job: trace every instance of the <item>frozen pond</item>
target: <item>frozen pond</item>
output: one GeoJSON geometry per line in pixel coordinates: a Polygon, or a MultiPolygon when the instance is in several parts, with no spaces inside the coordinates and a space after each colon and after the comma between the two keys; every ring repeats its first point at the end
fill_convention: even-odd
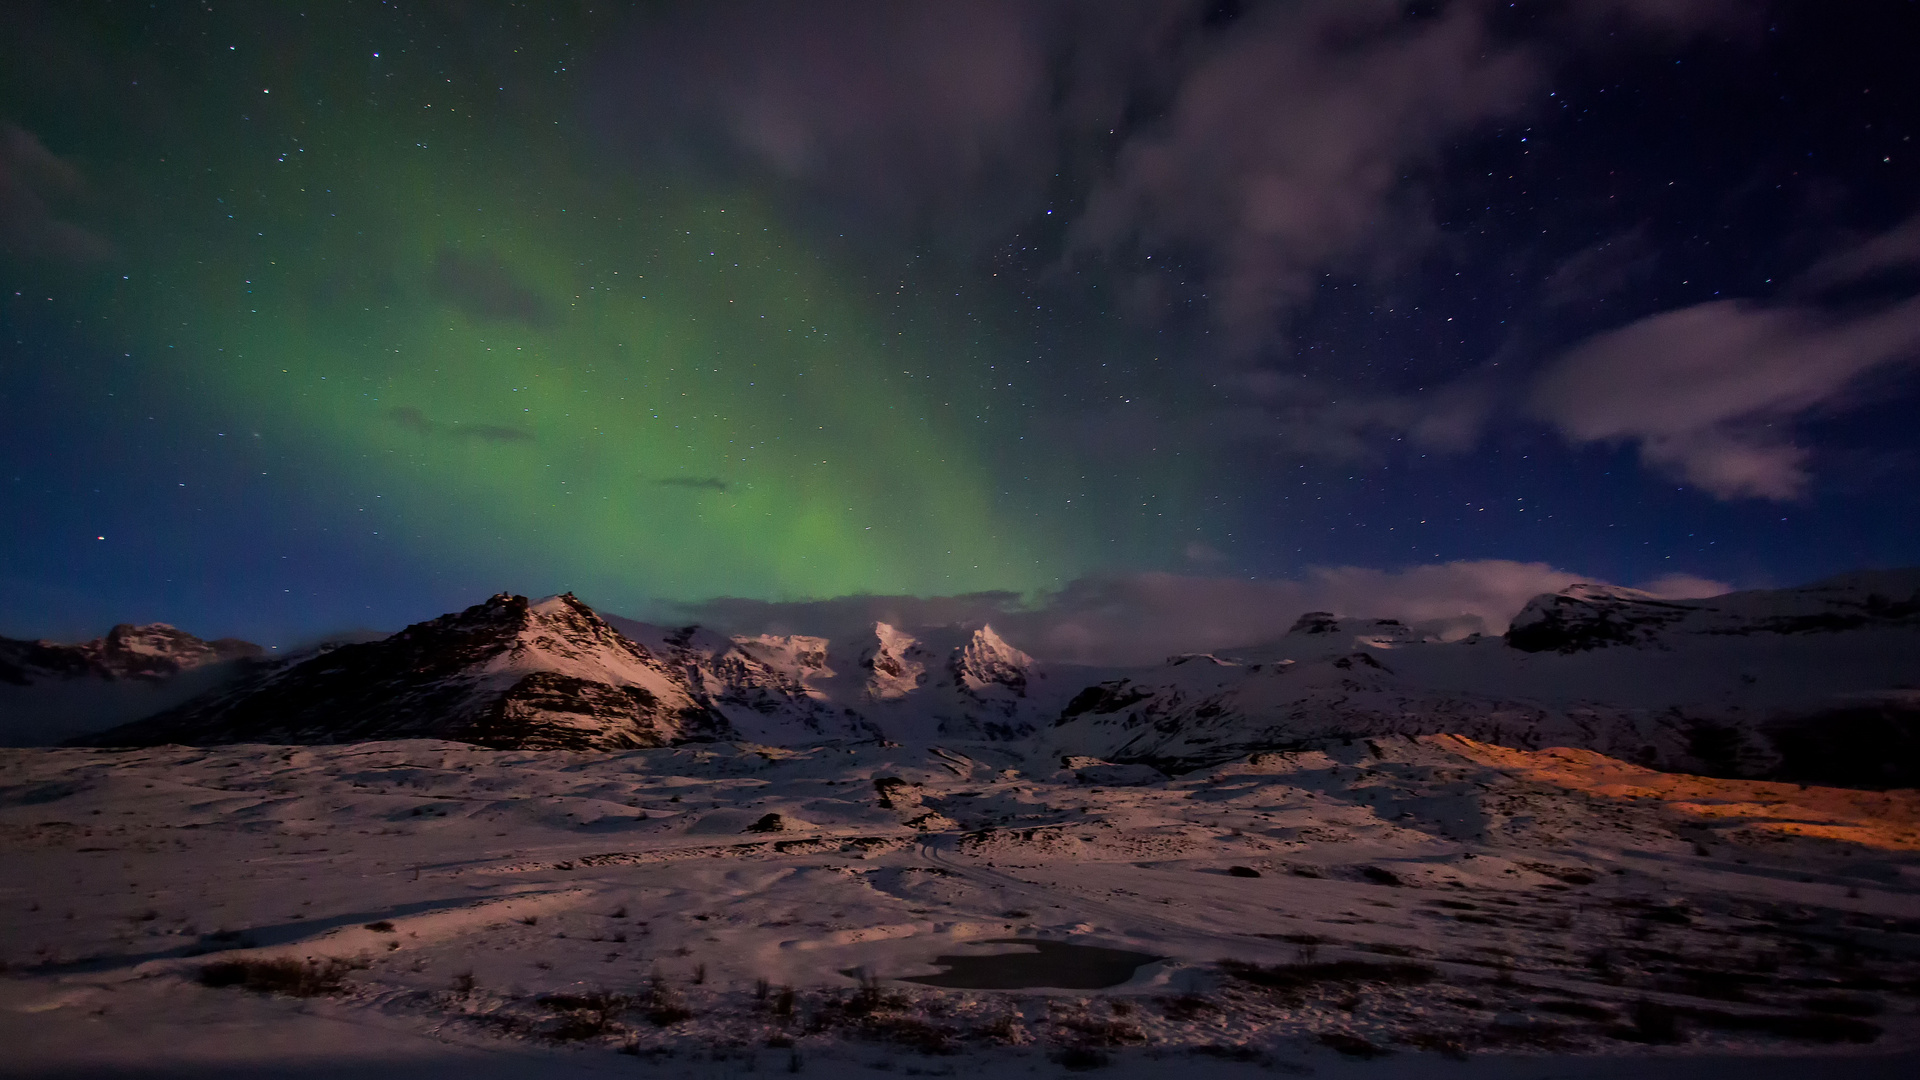
{"type": "Polygon", "coordinates": [[[1139,967],[1165,958],[1159,956],[1109,948],[1029,939],[993,939],[980,944],[1021,946],[1023,950],[981,955],[940,955],[932,962],[947,969],[939,974],[906,977],[901,980],[945,988],[995,990],[1038,988],[1092,990],[1112,987],[1130,980],[1139,967]]]}

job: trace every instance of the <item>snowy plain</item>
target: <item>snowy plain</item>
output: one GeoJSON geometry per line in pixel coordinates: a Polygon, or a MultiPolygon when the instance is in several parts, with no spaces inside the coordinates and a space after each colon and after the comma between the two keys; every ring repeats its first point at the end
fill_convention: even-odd
{"type": "Polygon", "coordinates": [[[621,752],[499,751],[425,740],[339,745],[0,750],[0,1047],[0,1073],[22,1076],[742,1076],[755,1075],[1515,1077],[1913,1076],[1920,1061],[1920,795],[1694,777],[1646,770],[1582,750],[1517,751],[1438,734],[1359,739],[1321,751],[1270,753],[1179,776],[974,744],[768,746],[720,743],[621,752]],[[1075,943],[1155,957],[1113,987],[967,990],[902,981],[943,971],[937,958],[1029,951],[1014,940],[1075,943]],[[210,965],[306,964],[327,985],[305,998],[207,983],[210,965]]]}

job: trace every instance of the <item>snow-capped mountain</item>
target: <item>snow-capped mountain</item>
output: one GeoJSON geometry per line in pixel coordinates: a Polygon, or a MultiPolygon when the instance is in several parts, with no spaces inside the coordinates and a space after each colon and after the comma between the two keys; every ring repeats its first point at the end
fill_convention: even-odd
{"type": "Polygon", "coordinates": [[[44,744],[150,715],[247,673],[263,662],[264,649],[232,637],[209,642],[163,623],[142,625],[118,624],[100,639],[70,644],[0,638],[0,745],[44,744]]]}
{"type": "Polygon", "coordinates": [[[1920,571],[1863,571],[1792,589],[1737,592],[1703,600],[1664,600],[1636,590],[1609,586],[1575,585],[1562,592],[1535,597],[1512,622],[1505,639],[1512,647],[1529,652],[1553,651],[1571,653],[1620,645],[1661,648],[1692,635],[1734,635],[1795,634],[1920,627],[1920,571]]]}
{"type": "Polygon", "coordinates": [[[1182,654],[1152,668],[1098,669],[1040,663],[987,627],[904,627],[882,622],[846,642],[805,635],[728,636],[696,626],[666,628],[601,616],[570,594],[537,602],[506,594],[376,642],[339,647],[88,740],[99,744],[256,741],[324,742],[425,736],[514,748],[621,748],[723,738],[775,745],[877,740],[987,744],[1040,761],[1072,758],[1188,769],[1276,749],[1306,748],[1378,734],[1456,734],[1511,747],[1573,746],[1685,772],[1882,785],[1920,782],[1920,570],[1854,574],[1804,587],[1673,602],[1625,589],[1582,585],[1532,599],[1505,636],[1436,641],[1398,622],[1307,612],[1280,641],[1227,654],[1182,654]]]}
{"type": "Polygon", "coordinates": [[[1282,641],[1227,657],[1177,657],[1153,672],[1137,672],[1090,687],[1068,704],[1044,739],[1058,753],[1183,768],[1223,761],[1264,750],[1310,746],[1367,735],[1453,733],[1513,747],[1577,746],[1659,767],[1692,772],[1877,784],[1920,783],[1920,570],[1856,573],[1796,589],[1749,591],[1703,600],[1671,601],[1612,587],[1578,586],[1529,601],[1504,639],[1475,636],[1456,642],[1420,640],[1398,623],[1308,613],[1282,641]]]}
{"type": "Polygon", "coordinates": [[[162,622],[142,625],[121,624],[113,627],[105,636],[86,642],[68,644],[0,638],[0,683],[22,686],[58,680],[89,678],[108,680],[137,679],[157,681],[206,665],[260,657],[265,652],[257,645],[229,637],[209,642],[162,622]]]}
{"type": "Polygon", "coordinates": [[[861,644],[855,666],[863,677],[858,693],[859,705],[890,738],[906,741],[936,740],[1009,742],[1027,737],[1048,721],[1066,699],[1057,697],[1045,666],[1006,642],[988,625],[971,630],[953,627],[902,629],[883,622],[875,624],[871,640],[861,644]]]}
{"type": "Polygon", "coordinates": [[[643,646],[686,686],[689,695],[723,722],[732,737],[759,743],[782,744],[828,740],[871,740],[880,735],[857,711],[839,706],[823,688],[834,680],[826,638],[798,635],[727,636],[694,625],[671,629],[610,616],[607,621],[629,639],[643,646]]]}

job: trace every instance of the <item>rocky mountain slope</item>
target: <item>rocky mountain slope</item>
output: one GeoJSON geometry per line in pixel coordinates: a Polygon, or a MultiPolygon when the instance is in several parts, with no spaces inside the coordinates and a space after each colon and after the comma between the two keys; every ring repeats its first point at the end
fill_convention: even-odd
{"type": "Polygon", "coordinates": [[[324,743],[397,738],[447,738],[495,748],[612,748],[656,746],[689,739],[734,736],[724,718],[698,699],[683,670],[625,637],[570,594],[531,604],[526,598],[500,594],[477,606],[412,626],[384,640],[341,646],[85,741],[106,745],[257,742],[324,743]]]}

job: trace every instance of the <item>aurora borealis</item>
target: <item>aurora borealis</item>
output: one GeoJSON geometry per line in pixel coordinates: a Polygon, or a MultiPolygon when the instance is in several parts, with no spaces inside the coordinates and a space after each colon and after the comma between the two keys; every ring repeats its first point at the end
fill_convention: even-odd
{"type": "Polygon", "coordinates": [[[963,591],[990,582],[1031,588],[1064,569],[1032,521],[1001,502],[974,428],[994,403],[969,382],[943,385],[956,326],[934,337],[865,290],[850,288],[747,193],[676,188],[618,175],[532,116],[566,101],[565,78],[512,109],[488,100],[502,90],[444,76],[395,47],[364,58],[351,78],[327,73],[346,46],[325,36],[261,50],[257,26],[246,48],[205,46],[186,106],[211,120],[127,175],[130,222],[111,230],[132,273],[90,288],[85,304],[112,313],[93,344],[124,347],[143,394],[189,388],[195,417],[345,479],[359,501],[386,500],[377,520],[414,556],[443,552],[450,533],[480,552],[542,552],[551,573],[676,595],[793,590],[963,591]]]}
{"type": "MultiPolygon", "coordinates": [[[[1245,163],[1231,124],[1180,126],[1245,52],[1295,56],[1325,5],[1126,4],[1112,22],[1158,48],[1094,41],[1085,4],[933,6],[982,30],[978,41],[855,2],[800,15],[776,5],[130,4],[24,4],[2,56],[4,348],[6,633],[56,635],[146,617],[274,640],[424,617],[495,591],[576,591],[616,611],[734,596],[772,602],[865,593],[937,596],[995,590],[1036,598],[1092,574],[1163,572],[1260,579],[1332,564],[1397,568],[1465,559],[1539,560],[1624,582],[1683,573],[1752,584],[1916,558],[1911,412],[1910,252],[1820,290],[1807,269],[1851,257],[1913,213],[1908,73],[1839,135],[1805,112],[1806,137],[1877,141],[1799,181],[1737,94],[1671,84],[1675,56],[1720,75],[1744,67],[1807,67],[1856,28],[1781,18],[1804,42],[1776,44],[1734,3],[1648,29],[1629,3],[1600,15],[1632,44],[1597,47],[1575,12],[1608,4],[1551,4],[1530,24],[1466,2],[1361,18],[1359,58],[1305,54],[1300,84],[1268,88],[1340,114],[1343,68],[1434,62],[1464,33],[1491,51],[1459,72],[1474,90],[1422,113],[1378,90],[1383,135],[1326,169],[1287,149],[1295,188],[1344,192],[1219,225],[1193,208],[1211,197],[1183,148],[1211,129],[1223,162],[1245,163]],[[1660,431],[1574,412],[1540,388],[1627,323],[1718,298],[1799,311],[1818,327],[1895,311],[1889,337],[1856,371],[1660,431]],[[1659,94],[1686,94],[1725,145],[1662,157],[1683,129],[1641,130],[1659,94]],[[1532,169],[1527,190],[1491,189],[1488,177],[1532,169]],[[1586,127],[1557,103],[1581,93],[1586,127]],[[1609,114],[1606,89],[1641,97],[1609,114]]],[[[1259,143],[1324,135],[1278,128],[1259,143]]]]}

